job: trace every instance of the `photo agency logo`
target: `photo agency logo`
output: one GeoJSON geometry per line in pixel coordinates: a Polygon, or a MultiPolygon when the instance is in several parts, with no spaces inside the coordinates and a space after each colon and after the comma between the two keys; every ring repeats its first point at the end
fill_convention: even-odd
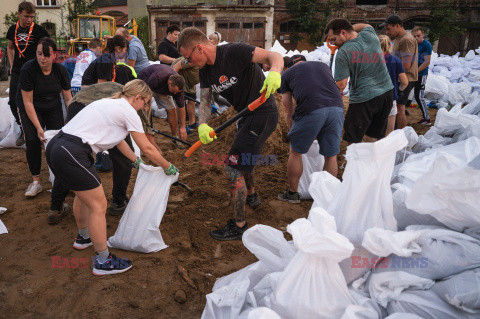
{"type": "Polygon", "coordinates": [[[379,268],[404,269],[415,268],[428,268],[428,258],[400,257],[396,256],[392,256],[383,258],[379,257],[368,258],[360,256],[351,256],[351,262],[352,260],[351,268],[364,268],[368,269],[379,268]]]}
{"type": "Polygon", "coordinates": [[[51,268],[58,269],[67,269],[88,268],[91,264],[91,259],[89,258],[68,257],[56,256],[51,256],[51,268]]]}
{"type": "Polygon", "coordinates": [[[239,166],[244,165],[250,166],[253,165],[257,166],[264,165],[278,165],[278,155],[274,154],[270,155],[255,155],[248,153],[241,153],[241,155],[230,155],[226,154],[220,155],[209,153],[202,153],[202,157],[201,162],[202,165],[215,165],[219,166],[232,165],[232,166],[239,165],[239,166]]]}

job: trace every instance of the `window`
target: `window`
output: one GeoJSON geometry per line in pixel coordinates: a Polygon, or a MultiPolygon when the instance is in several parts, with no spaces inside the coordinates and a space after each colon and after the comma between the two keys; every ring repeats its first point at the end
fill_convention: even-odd
{"type": "Polygon", "coordinates": [[[185,21],[183,22],[182,23],[182,28],[191,27],[193,27],[193,22],[191,21],[185,21]]]}
{"type": "Polygon", "coordinates": [[[240,23],[230,23],[229,26],[230,29],[239,29],[240,27],[240,23]]]}
{"type": "Polygon", "coordinates": [[[218,28],[221,29],[228,29],[228,23],[218,23],[218,28]]]}
{"type": "Polygon", "coordinates": [[[100,37],[100,23],[99,19],[96,19],[84,18],[79,20],[79,37],[82,38],[87,38],[100,37]]]}
{"type": "Polygon", "coordinates": [[[160,27],[165,27],[165,29],[168,25],[168,22],[164,21],[161,21],[157,22],[157,27],[162,28],[160,27]]]}
{"type": "Polygon", "coordinates": [[[195,27],[199,28],[204,27],[205,27],[205,21],[195,21],[194,23],[195,27]]]}
{"type": "Polygon", "coordinates": [[[57,6],[57,0],[36,0],[36,4],[38,7],[47,6],[57,6]]]}
{"type": "Polygon", "coordinates": [[[264,23],[254,23],[254,29],[259,29],[264,28],[264,23]]]}
{"type": "Polygon", "coordinates": [[[243,23],[243,29],[252,29],[253,27],[253,23],[243,23]]]}
{"type": "Polygon", "coordinates": [[[296,32],[298,31],[296,25],[296,21],[292,20],[280,24],[280,32],[296,32]]]}

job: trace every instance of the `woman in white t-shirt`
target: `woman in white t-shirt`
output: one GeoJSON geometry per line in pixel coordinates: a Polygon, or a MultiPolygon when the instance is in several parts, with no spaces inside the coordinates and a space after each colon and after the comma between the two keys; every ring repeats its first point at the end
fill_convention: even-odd
{"type": "Polygon", "coordinates": [[[109,253],[107,245],[106,224],[105,216],[107,203],[103,187],[94,167],[92,151],[96,153],[112,148],[116,145],[123,154],[132,161],[134,166],[138,168],[142,160],[133,153],[124,139],[130,133],[135,142],[150,160],[164,169],[167,175],[175,175],[179,170],[163,158],[161,154],[148,140],[144,132],[142,124],[137,111],[150,106],[152,93],[147,84],[141,80],[132,80],[125,85],[122,92],[110,99],[104,99],[96,101],[90,104],[77,114],[49,143],[46,150],[47,161],[57,180],[62,183],[65,189],[73,190],[75,194],[73,209],[79,233],[73,247],[81,250],[93,245],[97,256],[93,268],[93,274],[98,275],[116,274],[126,271],[132,267],[132,262],[127,259],[121,259],[109,253]]]}

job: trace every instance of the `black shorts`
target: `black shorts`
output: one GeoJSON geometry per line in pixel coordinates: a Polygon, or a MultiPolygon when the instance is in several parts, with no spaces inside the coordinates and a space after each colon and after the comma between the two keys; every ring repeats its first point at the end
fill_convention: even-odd
{"type": "MultiPolygon", "coordinates": [[[[237,129],[232,146],[228,154],[229,156],[229,163],[228,165],[240,171],[251,172],[257,164],[260,165],[265,164],[262,160],[258,158],[262,151],[264,145],[269,136],[275,131],[278,121],[278,111],[276,107],[266,110],[259,110],[248,116],[241,118],[237,123],[237,129]]],[[[264,158],[273,158],[276,160],[275,154],[270,154],[264,158]]]]}
{"type": "Polygon", "coordinates": [[[350,104],[345,117],[344,126],[344,131],[343,140],[350,143],[360,143],[365,135],[379,139],[385,136],[388,117],[393,105],[393,90],[391,90],[366,102],[350,104]]]}
{"type": "Polygon", "coordinates": [[[61,131],[47,144],[46,155],[47,162],[55,176],[67,190],[82,191],[94,189],[102,184],[94,166],[94,160],[92,156],[92,151],[89,145],[82,142],[82,140],[78,137],[64,133],[61,131]]]}
{"type": "Polygon", "coordinates": [[[406,88],[402,91],[398,91],[398,94],[397,105],[406,105],[409,96],[412,90],[417,82],[415,81],[413,82],[409,82],[406,88]]]}

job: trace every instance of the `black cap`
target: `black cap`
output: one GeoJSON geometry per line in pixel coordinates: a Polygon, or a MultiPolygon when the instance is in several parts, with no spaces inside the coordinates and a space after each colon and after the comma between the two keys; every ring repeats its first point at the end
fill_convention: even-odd
{"type": "Polygon", "coordinates": [[[299,55],[294,55],[291,57],[289,59],[285,65],[285,68],[289,68],[293,66],[296,63],[300,61],[307,61],[305,56],[298,54],[299,55]]]}
{"type": "Polygon", "coordinates": [[[379,27],[384,27],[387,25],[394,25],[398,24],[402,26],[403,26],[403,21],[401,17],[397,15],[390,15],[385,19],[384,23],[380,24],[379,27]]]}

